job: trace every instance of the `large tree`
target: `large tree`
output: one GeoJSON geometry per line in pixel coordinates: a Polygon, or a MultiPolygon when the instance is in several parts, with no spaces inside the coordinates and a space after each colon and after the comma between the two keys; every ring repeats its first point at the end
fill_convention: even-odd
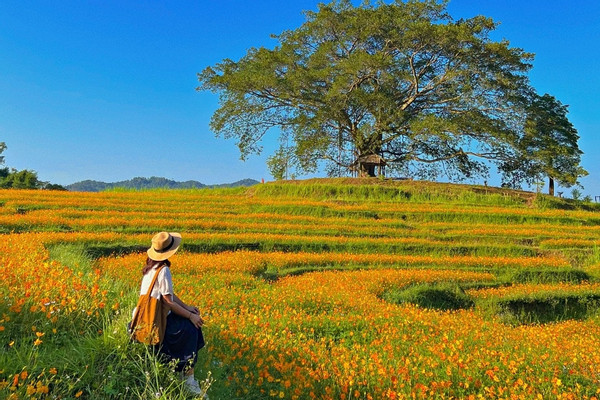
{"type": "Polygon", "coordinates": [[[478,16],[469,19],[453,20],[446,10],[446,3],[431,0],[354,5],[349,1],[341,0],[328,4],[320,4],[317,12],[306,12],[306,22],[297,29],[274,36],[280,42],[274,49],[252,48],[238,62],[227,59],[199,73],[199,90],[210,90],[220,95],[220,106],[212,117],[211,127],[218,135],[237,139],[242,158],[261,151],[261,138],[274,127],[286,137],[285,163],[293,161],[301,172],[314,171],[319,160],[327,160],[332,174],[350,165],[361,156],[378,153],[393,168],[434,176],[441,172],[457,179],[488,172],[486,159],[500,164],[513,157],[523,127],[525,99],[530,90],[527,74],[533,56],[505,41],[492,41],[489,35],[498,25],[489,18],[478,16]]]}
{"type": "Polygon", "coordinates": [[[517,183],[524,181],[530,184],[539,179],[548,178],[548,193],[554,196],[555,186],[555,181],[565,187],[570,187],[577,184],[579,178],[587,175],[587,171],[580,166],[582,152],[577,145],[579,137],[577,131],[567,117],[568,107],[549,94],[539,95],[533,94],[526,109],[526,118],[522,133],[517,144],[520,156],[505,163],[501,168],[505,173],[507,180],[517,183]]]}

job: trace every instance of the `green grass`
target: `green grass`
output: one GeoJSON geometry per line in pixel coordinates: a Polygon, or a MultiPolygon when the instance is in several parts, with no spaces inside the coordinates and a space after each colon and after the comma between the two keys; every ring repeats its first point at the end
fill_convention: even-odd
{"type": "MultiPolygon", "coordinates": [[[[600,273],[592,266],[600,264],[600,251],[597,247],[581,249],[540,249],[540,237],[493,236],[478,237],[467,232],[452,236],[450,228],[420,228],[422,222],[457,222],[467,224],[503,226],[514,224],[534,226],[541,222],[557,226],[592,226],[600,224],[600,219],[585,214],[545,213],[545,209],[598,211],[597,205],[495,188],[411,182],[341,180],[276,183],[233,189],[148,190],[149,194],[165,194],[167,207],[175,203],[180,193],[193,192],[215,204],[220,196],[232,196],[215,214],[224,219],[248,213],[249,226],[233,232],[262,232],[296,234],[292,239],[241,240],[234,238],[185,241],[182,252],[209,253],[239,250],[298,252],[339,252],[432,255],[516,256],[563,255],[576,268],[494,269],[497,280],[488,282],[418,284],[388,290],[381,295],[384,300],[396,304],[412,304],[429,309],[450,310],[472,309],[475,313],[513,325],[547,323],[569,319],[595,318],[600,304],[600,295],[593,293],[544,294],[487,300],[474,299],[465,293],[466,289],[483,288],[520,283],[594,282],[600,279],[600,273]],[[391,203],[436,204],[436,212],[406,211],[392,211],[391,203]],[[371,239],[412,237],[431,239],[431,244],[390,244],[371,239]],[[261,217],[251,214],[272,212],[284,227],[280,229],[260,227],[261,217]],[[285,221],[288,215],[338,218],[333,227],[308,218],[308,222],[285,221]],[[529,211],[524,215],[493,212],[495,206],[529,211]],[[372,221],[390,229],[379,235],[370,229],[372,221]],[[367,239],[346,243],[335,243],[336,237],[356,239],[362,235],[367,239]],[[343,230],[344,223],[355,224],[358,219],[361,225],[353,232],[343,230]],[[284,204],[266,200],[286,197],[284,204]],[[314,241],[306,240],[303,235],[317,237],[314,241]]],[[[177,377],[144,346],[130,343],[124,329],[130,315],[105,309],[97,315],[65,317],[55,326],[57,333],[50,332],[42,317],[35,317],[25,309],[6,329],[2,336],[16,343],[3,345],[0,355],[0,369],[8,378],[27,369],[31,382],[42,374],[56,398],[71,399],[79,392],[87,399],[124,399],[153,398],[182,400],[188,398],[177,377]],[[42,346],[32,345],[36,337],[32,327],[44,333],[42,346]],[[57,375],[48,373],[51,366],[57,369],[57,375]]],[[[50,258],[91,279],[96,259],[100,257],[143,252],[149,244],[119,239],[105,242],[54,243],[48,246],[50,258]]],[[[229,280],[227,285],[242,287],[247,291],[266,286],[283,277],[328,270],[378,269],[381,265],[325,263],[317,265],[293,264],[277,267],[266,262],[256,277],[229,280]]],[[[79,224],[77,215],[65,224],[50,224],[22,222],[9,223],[0,228],[1,232],[54,231],[80,230],[96,232],[153,233],[165,227],[148,224],[143,226],[93,225],[79,224]]],[[[206,380],[209,370],[216,379],[209,392],[215,399],[232,399],[236,397],[226,383],[232,372],[232,366],[219,364],[206,350],[200,353],[196,376],[206,380]]],[[[298,322],[297,332],[312,328],[312,338],[331,337],[340,341],[348,339],[355,326],[336,325],[315,318],[308,326],[298,322]]],[[[114,280],[102,283],[102,288],[111,291],[110,298],[121,301],[120,310],[131,310],[137,298],[135,291],[114,280]]],[[[207,232],[205,228],[186,229],[184,206],[168,227],[173,230],[207,232]]],[[[53,206],[30,203],[14,205],[15,214],[27,217],[29,212],[53,206]]],[[[95,205],[90,210],[120,210],[122,205],[115,200],[111,205],[95,205]]],[[[308,302],[298,307],[318,314],[323,307],[308,302]]],[[[159,203],[144,202],[138,210],[154,211],[159,203]]],[[[220,343],[217,334],[208,327],[207,342],[220,343]]],[[[196,212],[202,209],[197,203],[188,202],[185,206],[196,212]]],[[[210,232],[232,232],[230,228],[210,227],[210,232]]],[[[457,267],[464,270],[488,271],[492,268],[457,267]]],[[[410,268],[449,268],[445,266],[418,265],[410,268]]],[[[232,301],[231,308],[244,306],[245,299],[239,298],[239,304],[232,301]]],[[[407,265],[385,265],[384,268],[407,268],[407,265]]],[[[133,190],[112,190],[116,192],[138,192],[133,190]]],[[[26,387],[19,387],[18,393],[23,394],[26,387]]],[[[7,392],[0,388],[0,399],[7,392]]],[[[0,317],[5,310],[0,302],[0,317]]]]}
{"type": "Polygon", "coordinates": [[[282,196],[308,198],[323,200],[330,200],[372,202],[423,202],[446,203],[498,205],[507,206],[516,206],[523,205],[531,195],[531,193],[512,190],[475,186],[444,184],[420,181],[404,181],[384,180],[363,178],[359,179],[345,178],[338,179],[319,179],[299,181],[280,181],[263,185],[257,185],[252,188],[252,194],[263,197],[277,197],[282,196]]]}
{"type": "Polygon", "coordinates": [[[411,285],[407,287],[390,289],[382,294],[382,298],[387,301],[396,304],[401,304],[410,303],[424,308],[442,310],[454,310],[465,309],[473,307],[475,303],[464,291],[458,283],[448,282],[443,282],[439,283],[428,283],[411,285]]]}
{"type": "Polygon", "coordinates": [[[91,257],[88,247],[83,243],[60,243],[48,247],[49,257],[52,259],[57,261],[75,271],[86,273],[92,271],[93,257],[91,257]]]}
{"type": "MultiPolygon", "coordinates": [[[[13,376],[27,370],[29,377],[25,384],[17,389],[17,393],[26,391],[26,384],[34,384],[38,381],[52,388],[52,398],[74,399],[78,392],[83,399],[143,399],[188,400],[194,398],[187,393],[178,374],[173,372],[168,365],[164,365],[146,346],[130,342],[125,330],[126,315],[110,320],[106,319],[102,335],[85,334],[81,335],[69,334],[69,340],[61,341],[46,338],[38,348],[28,344],[14,345],[0,353],[0,365],[4,366],[4,375],[13,376]],[[57,371],[52,374],[51,369],[57,371]]],[[[197,376],[205,381],[205,386],[210,387],[210,374],[197,372],[197,376]]],[[[0,397],[6,392],[0,389],[0,397]]]]}
{"type": "MultiPolygon", "coordinates": [[[[285,252],[345,252],[370,254],[374,253],[397,254],[416,254],[438,256],[453,255],[468,256],[466,255],[480,256],[535,257],[540,255],[540,251],[534,246],[500,242],[483,244],[473,242],[441,241],[437,243],[382,243],[371,237],[363,238],[357,237],[348,242],[336,242],[337,236],[324,236],[322,241],[308,240],[299,235],[290,239],[266,239],[241,240],[236,237],[226,238],[220,238],[216,237],[208,240],[187,240],[181,249],[193,253],[214,253],[226,251],[248,250],[264,252],[278,251],[285,252]]],[[[85,243],[59,243],[48,245],[52,257],[60,260],[64,259],[66,264],[86,261],[76,261],[76,256],[82,252],[93,259],[110,256],[144,252],[147,248],[147,244],[134,242],[115,242],[111,241],[103,242],[96,241],[85,243]],[[75,260],[70,259],[75,256],[75,260]]]]}
{"type": "Polygon", "coordinates": [[[514,283],[540,283],[544,284],[553,283],[574,283],[576,284],[593,280],[593,277],[588,273],[580,269],[566,268],[546,268],[542,269],[528,269],[509,271],[500,278],[504,281],[514,283]]]}
{"type": "MultiPolygon", "coordinates": [[[[12,318],[8,329],[1,333],[10,340],[0,352],[0,369],[2,374],[11,378],[26,371],[28,376],[21,382],[14,392],[23,396],[28,389],[37,388],[36,384],[51,388],[52,398],[75,399],[78,393],[81,399],[142,399],[187,400],[195,398],[186,391],[178,373],[173,372],[171,366],[163,364],[147,346],[131,342],[126,332],[126,325],[131,317],[128,310],[132,310],[137,300],[137,292],[128,288],[119,282],[101,282],[101,286],[112,291],[111,298],[119,299],[121,306],[116,312],[107,307],[93,315],[73,314],[69,319],[61,318],[64,324],[56,323],[50,324],[45,316],[29,312],[27,308],[12,318]],[[42,343],[35,345],[34,341],[39,338],[42,343]],[[43,333],[40,337],[35,332],[43,333]]],[[[98,254],[80,244],[58,244],[48,247],[51,259],[71,268],[83,277],[93,274],[94,258],[98,254]]],[[[198,365],[206,362],[201,357],[195,371],[206,389],[211,386],[212,378],[206,367],[203,372],[198,365]]],[[[0,388],[0,398],[13,392],[7,388],[0,388]]]]}
{"type": "Polygon", "coordinates": [[[503,323],[513,325],[536,324],[541,324],[557,322],[568,320],[579,320],[589,318],[598,314],[598,309],[600,305],[600,294],[586,293],[579,294],[575,293],[572,294],[546,294],[534,296],[526,296],[496,300],[488,300],[483,307],[499,316],[503,323]]]}

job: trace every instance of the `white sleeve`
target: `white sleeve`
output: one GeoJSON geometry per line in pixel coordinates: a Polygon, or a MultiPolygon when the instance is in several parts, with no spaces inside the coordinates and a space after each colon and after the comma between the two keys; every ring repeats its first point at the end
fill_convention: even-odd
{"type": "Polygon", "coordinates": [[[161,271],[157,279],[157,283],[160,295],[174,294],[172,278],[169,268],[165,266],[161,271]]]}

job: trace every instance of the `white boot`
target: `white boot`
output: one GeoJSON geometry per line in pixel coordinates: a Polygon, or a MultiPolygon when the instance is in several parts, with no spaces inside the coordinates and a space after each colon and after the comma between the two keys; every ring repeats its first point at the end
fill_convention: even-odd
{"type": "Polygon", "coordinates": [[[189,391],[194,394],[199,396],[204,400],[209,400],[207,394],[203,391],[198,382],[195,378],[193,374],[184,377],[184,382],[187,389],[189,391]]]}

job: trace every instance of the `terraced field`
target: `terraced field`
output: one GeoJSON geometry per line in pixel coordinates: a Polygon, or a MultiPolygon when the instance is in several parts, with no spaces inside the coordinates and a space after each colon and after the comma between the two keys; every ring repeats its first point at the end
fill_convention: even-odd
{"type": "Polygon", "coordinates": [[[207,348],[202,351],[195,375],[211,381],[210,399],[250,399],[555,398],[594,398],[600,391],[600,254],[599,250],[600,212],[593,206],[521,192],[488,188],[425,183],[346,179],[258,185],[249,189],[83,193],[0,190],[0,345],[0,398],[87,398],[91,399],[186,398],[180,384],[139,345],[129,343],[124,328],[136,300],[144,254],[153,234],[162,230],[182,232],[183,248],[173,259],[172,271],[177,295],[199,307],[206,317],[207,348]]]}

